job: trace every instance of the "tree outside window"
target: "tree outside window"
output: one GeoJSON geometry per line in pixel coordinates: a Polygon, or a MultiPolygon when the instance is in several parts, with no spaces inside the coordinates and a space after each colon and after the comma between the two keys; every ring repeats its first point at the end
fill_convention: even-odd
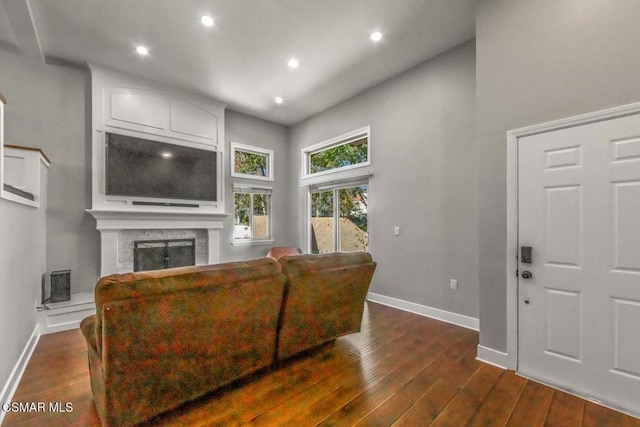
{"type": "Polygon", "coordinates": [[[231,172],[232,177],[244,178],[258,180],[264,180],[273,181],[273,151],[262,148],[231,142],[231,163],[233,166],[231,172]]]}

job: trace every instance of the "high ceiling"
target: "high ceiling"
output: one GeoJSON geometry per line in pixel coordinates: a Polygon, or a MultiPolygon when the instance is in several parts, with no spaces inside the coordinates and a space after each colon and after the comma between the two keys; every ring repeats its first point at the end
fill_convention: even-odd
{"type": "Polygon", "coordinates": [[[234,110],[286,125],[295,124],[475,36],[475,0],[3,0],[0,4],[0,48],[16,50],[27,56],[50,63],[60,60],[79,64],[92,63],[146,78],[156,82],[216,99],[234,110]],[[212,27],[204,27],[199,20],[203,14],[210,14],[216,22],[212,27]],[[145,45],[150,53],[144,57],[135,52],[136,45],[145,45]],[[369,38],[373,31],[382,31],[383,39],[375,43],[369,38]],[[299,66],[293,70],[286,63],[293,57],[299,59],[299,66]],[[279,96],[285,101],[276,105],[274,99],[279,96]]]}

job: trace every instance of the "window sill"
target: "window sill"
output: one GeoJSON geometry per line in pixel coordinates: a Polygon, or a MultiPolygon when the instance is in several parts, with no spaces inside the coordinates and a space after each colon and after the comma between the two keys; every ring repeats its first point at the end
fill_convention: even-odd
{"type": "Polygon", "coordinates": [[[371,165],[365,165],[342,170],[333,170],[328,173],[324,173],[304,176],[300,178],[300,186],[310,186],[317,185],[352,181],[369,177],[373,175],[371,165]]]}
{"type": "Polygon", "coordinates": [[[272,245],[274,244],[274,240],[270,239],[272,240],[233,240],[230,242],[232,246],[243,246],[262,245],[272,245]]]}

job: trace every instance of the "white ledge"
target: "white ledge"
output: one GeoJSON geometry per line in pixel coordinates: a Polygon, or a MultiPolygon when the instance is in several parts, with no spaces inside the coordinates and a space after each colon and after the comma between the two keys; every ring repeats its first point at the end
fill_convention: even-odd
{"type": "Polygon", "coordinates": [[[97,230],[148,229],[183,229],[188,228],[219,229],[223,227],[222,222],[230,215],[226,213],[192,212],[177,211],[139,210],[109,210],[91,209],[86,211],[97,220],[97,230]]]}
{"type": "Polygon", "coordinates": [[[262,245],[273,245],[275,241],[273,239],[265,240],[247,240],[249,239],[241,240],[236,240],[234,239],[229,243],[233,246],[241,246],[262,245]]]}

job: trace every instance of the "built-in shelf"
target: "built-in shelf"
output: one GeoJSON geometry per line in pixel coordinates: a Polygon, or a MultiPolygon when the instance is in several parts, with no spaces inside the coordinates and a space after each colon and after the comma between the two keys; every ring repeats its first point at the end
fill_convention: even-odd
{"type": "Polygon", "coordinates": [[[39,330],[41,334],[48,334],[78,328],[81,321],[96,312],[93,292],[82,292],[71,294],[71,299],[67,301],[52,303],[48,303],[44,306],[38,307],[38,320],[39,330]]]}
{"type": "Polygon", "coordinates": [[[12,145],[7,144],[3,146],[1,173],[2,171],[0,194],[2,198],[26,205],[38,208],[41,204],[46,188],[46,170],[50,165],[50,161],[43,151],[37,148],[12,145]]]}

